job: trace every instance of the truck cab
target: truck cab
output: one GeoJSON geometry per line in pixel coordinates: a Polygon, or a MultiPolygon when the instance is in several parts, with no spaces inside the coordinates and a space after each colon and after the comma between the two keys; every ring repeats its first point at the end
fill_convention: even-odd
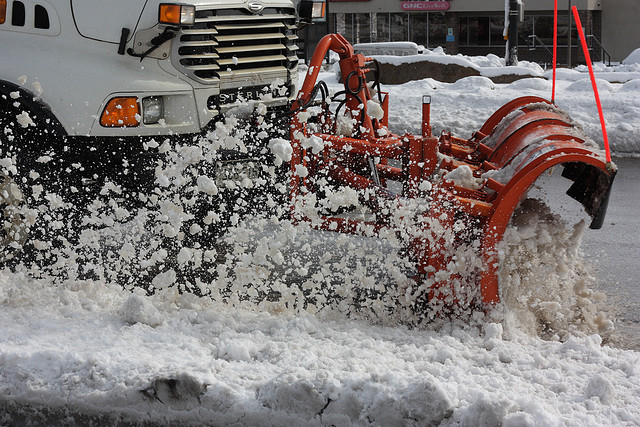
{"type": "Polygon", "coordinates": [[[16,102],[18,95],[25,100],[25,113],[46,115],[58,132],[71,136],[110,137],[179,135],[199,133],[215,118],[244,99],[259,99],[270,107],[285,106],[294,94],[297,77],[296,14],[292,3],[287,0],[256,0],[194,1],[188,3],[164,3],[152,0],[114,0],[109,2],[80,0],[0,0],[0,54],[3,59],[0,68],[0,97],[16,102]]]}
{"type": "MultiPolygon", "coordinates": [[[[122,191],[118,202],[136,208],[157,185],[155,173],[167,141],[176,144],[208,144],[206,136],[237,107],[249,101],[262,112],[270,112],[279,131],[287,132],[288,109],[296,93],[297,75],[297,18],[294,4],[289,0],[195,0],[187,2],[165,3],[155,0],[0,0],[0,182],[0,248],[21,247],[26,238],[26,208],[40,205],[50,192],[67,199],[75,210],[89,205],[105,186],[113,184],[122,191]]],[[[265,173],[262,162],[269,154],[265,137],[242,142],[242,151],[231,149],[216,157],[216,165],[208,166],[214,179],[233,174],[265,173]]],[[[253,195],[230,189],[217,197],[228,205],[227,197],[252,199],[253,195]]]]}

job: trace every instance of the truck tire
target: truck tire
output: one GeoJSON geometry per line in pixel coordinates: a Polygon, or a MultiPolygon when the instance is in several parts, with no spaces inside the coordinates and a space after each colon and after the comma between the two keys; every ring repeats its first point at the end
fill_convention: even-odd
{"type": "Polygon", "coordinates": [[[40,163],[36,160],[56,141],[61,141],[64,132],[58,122],[45,105],[41,104],[33,95],[19,88],[0,81],[0,252],[0,264],[6,264],[11,260],[15,260],[22,251],[24,245],[28,240],[31,231],[27,218],[32,200],[33,185],[40,183],[30,171],[39,172],[40,163]]]}
{"type": "Polygon", "coordinates": [[[33,94],[19,87],[9,83],[0,81],[0,158],[11,157],[20,179],[15,179],[23,187],[30,169],[41,167],[37,159],[53,150],[63,147],[63,138],[66,134],[63,128],[51,111],[49,107],[33,94]]]}
{"type": "Polygon", "coordinates": [[[4,264],[13,259],[19,254],[27,240],[29,232],[29,226],[26,219],[27,211],[27,204],[22,192],[14,180],[4,172],[0,170],[0,264],[4,264]]]}

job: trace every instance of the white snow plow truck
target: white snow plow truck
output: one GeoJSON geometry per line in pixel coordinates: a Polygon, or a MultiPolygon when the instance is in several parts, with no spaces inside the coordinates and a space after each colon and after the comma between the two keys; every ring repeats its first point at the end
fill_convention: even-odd
{"type": "Polygon", "coordinates": [[[7,225],[6,207],[30,189],[25,180],[36,176],[64,193],[79,186],[85,191],[105,177],[123,186],[140,190],[152,176],[154,160],[144,148],[151,139],[160,143],[168,137],[188,140],[204,134],[231,109],[243,100],[258,100],[271,111],[286,113],[296,91],[297,76],[296,11],[291,0],[195,0],[188,3],[163,3],[152,0],[0,0],[0,175],[4,221],[7,225]]]}

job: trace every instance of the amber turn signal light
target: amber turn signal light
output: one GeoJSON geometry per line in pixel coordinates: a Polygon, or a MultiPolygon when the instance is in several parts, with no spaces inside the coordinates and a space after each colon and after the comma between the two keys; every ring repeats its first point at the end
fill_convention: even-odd
{"type": "Polygon", "coordinates": [[[6,19],[6,14],[7,4],[6,0],[0,0],[0,24],[4,24],[4,23],[6,19]]]}
{"type": "Polygon", "coordinates": [[[111,99],[108,103],[103,112],[100,119],[100,124],[104,127],[137,127],[140,123],[140,110],[137,97],[117,97],[111,99]]]}
{"type": "Polygon", "coordinates": [[[189,5],[167,4],[160,4],[159,9],[159,22],[164,24],[187,25],[192,25],[195,21],[195,6],[189,5]]]}

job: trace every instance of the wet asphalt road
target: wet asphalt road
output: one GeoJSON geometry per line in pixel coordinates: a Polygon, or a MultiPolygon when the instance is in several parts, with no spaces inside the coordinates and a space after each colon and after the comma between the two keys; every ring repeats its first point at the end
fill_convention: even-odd
{"type": "MultiPolygon", "coordinates": [[[[607,293],[607,307],[616,324],[617,335],[615,339],[617,344],[626,348],[640,349],[640,158],[618,158],[613,161],[618,167],[618,172],[614,182],[604,225],[600,230],[587,229],[583,236],[582,247],[586,260],[594,266],[597,272],[598,289],[607,293]]],[[[560,177],[558,172],[551,177],[542,176],[536,183],[540,188],[544,199],[551,202],[552,211],[570,220],[582,218],[590,222],[579,204],[564,194],[570,182],[560,177]]]]}
{"type": "Polygon", "coordinates": [[[583,239],[583,249],[588,259],[592,261],[597,268],[601,287],[609,296],[608,300],[617,310],[617,327],[622,336],[625,345],[640,351],[640,159],[613,159],[619,169],[613,187],[606,219],[601,230],[588,230],[583,239]]]}

